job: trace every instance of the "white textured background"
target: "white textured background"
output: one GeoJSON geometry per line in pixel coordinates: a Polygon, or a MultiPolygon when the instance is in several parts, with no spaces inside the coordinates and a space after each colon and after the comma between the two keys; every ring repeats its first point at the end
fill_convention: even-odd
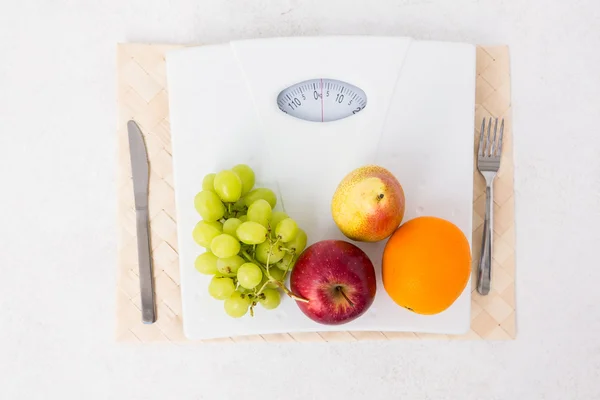
{"type": "Polygon", "coordinates": [[[301,398],[306,399],[590,399],[600,399],[600,264],[597,253],[600,241],[600,5],[597,0],[387,0],[354,2],[347,0],[185,0],[181,1],[65,0],[0,0],[0,399],[201,399],[301,398]],[[323,34],[407,35],[422,38],[511,45],[516,166],[518,340],[511,342],[389,342],[322,344],[280,344],[214,345],[176,347],[172,345],[134,346],[113,344],[116,245],[115,208],[115,44],[126,40],[178,43],[208,43],[240,38],[323,34]]]}

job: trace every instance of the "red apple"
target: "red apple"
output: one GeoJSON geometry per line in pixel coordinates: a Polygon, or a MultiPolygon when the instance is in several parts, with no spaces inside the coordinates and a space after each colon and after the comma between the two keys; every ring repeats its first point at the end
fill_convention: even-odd
{"type": "Polygon", "coordinates": [[[324,240],[316,243],[308,247],[299,257],[291,274],[290,281],[291,291],[309,301],[307,302],[296,301],[301,311],[314,321],[324,324],[335,325],[346,323],[355,319],[363,314],[372,305],[376,292],[376,277],[373,265],[367,255],[358,247],[350,243],[339,240],[324,240]]]}

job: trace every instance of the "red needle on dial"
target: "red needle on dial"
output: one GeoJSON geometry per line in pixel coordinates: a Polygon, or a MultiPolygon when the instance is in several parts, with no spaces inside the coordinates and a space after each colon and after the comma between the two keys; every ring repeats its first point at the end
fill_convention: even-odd
{"type": "Polygon", "coordinates": [[[320,79],[321,99],[321,105],[322,123],[324,120],[324,107],[323,90],[323,81],[324,80],[320,79]]]}

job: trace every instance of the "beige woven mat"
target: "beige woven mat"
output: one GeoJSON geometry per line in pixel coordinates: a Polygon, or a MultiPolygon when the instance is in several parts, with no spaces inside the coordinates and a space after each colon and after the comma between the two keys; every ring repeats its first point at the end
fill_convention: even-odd
{"type": "MultiPolygon", "coordinates": [[[[171,159],[171,149],[165,68],[165,52],[180,46],[137,44],[120,44],[118,48],[118,215],[119,235],[117,293],[117,322],[116,341],[153,342],[186,341],[182,329],[182,315],[177,245],[176,220],[171,159]],[[128,119],[136,119],[144,132],[150,164],[150,196],[149,200],[151,237],[154,266],[158,320],[154,325],[142,325],[141,320],[137,260],[135,218],[126,125],[128,119]]],[[[295,333],[228,338],[216,340],[229,342],[248,341],[280,342],[285,341],[347,341],[440,338],[445,339],[478,339],[499,340],[515,338],[515,317],[514,206],[509,54],[508,47],[477,47],[477,67],[475,139],[477,145],[481,119],[490,115],[506,118],[502,167],[495,182],[493,276],[492,292],[487,296],[479,296],[473,288],[470,332],[457,336],[414,333],[375,332],[341,332],[295,333]]],[[[473,222],[473,271],[480,253],[485,199],[485,181],[474,168],[473,222]]]]}

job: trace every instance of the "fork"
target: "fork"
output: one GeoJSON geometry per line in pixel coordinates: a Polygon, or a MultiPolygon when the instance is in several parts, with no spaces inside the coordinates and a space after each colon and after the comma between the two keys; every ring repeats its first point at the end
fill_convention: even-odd
{"type": "Polygon", "coordinates": [[[478,267],[478,274],[477,291],[482,295],[487,295],[491,287],[492,242],[493,236],[493,183],[500,166],[504,126],[504,118],[501,122],[500,129],[498,136],[498,118],[495,119],[493,134],[493,138],[491,133],[492,123],[492,119],[490,116],[487,128],[487,134],[485,133],[486,125],[485,117],[482,122],[477,161],[477,168],[486,180],[486,206],[482,247],[481,255],[478,267]]]}

